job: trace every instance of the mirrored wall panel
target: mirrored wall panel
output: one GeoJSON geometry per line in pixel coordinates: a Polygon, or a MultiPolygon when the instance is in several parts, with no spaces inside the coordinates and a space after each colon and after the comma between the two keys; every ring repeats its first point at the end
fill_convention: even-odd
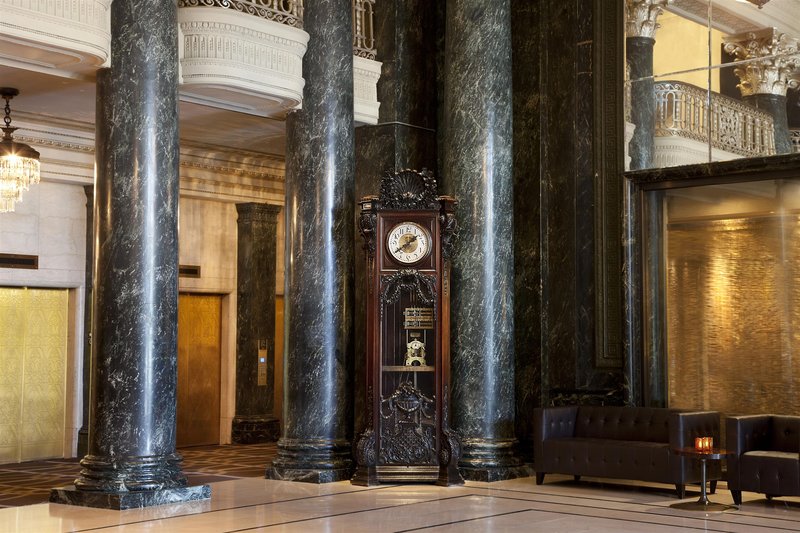
{"type": "Polygon", "coordinates": [[[726,414],[775,412],[800,413],[800,319],[800,182],[793,180],[766,181],[673,189],[663,193],[663,218],[664,298],[666,310],[666,376],[669,407],[718,410],[726,414]]]}
{"type": "Polygon", "coordinates": [[[626,0],[626,98],[627,170],[659,168],[753,157],[763,157],[800,151],[800,107],[798,103],[798,84],[800,80],[800,0],[626,0]]]}

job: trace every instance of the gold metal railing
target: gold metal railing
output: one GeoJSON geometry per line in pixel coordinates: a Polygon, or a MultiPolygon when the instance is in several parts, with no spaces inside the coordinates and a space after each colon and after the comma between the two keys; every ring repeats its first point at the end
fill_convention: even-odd
{"type": "MultiPolygon", "coordinates": [[[[263,18],[290,26],[299,28],[303,28],[303,0],[178,0],[178,7],[217,7],[231,9],[263,18]]],[[[374,29],[374,14],[375,0],[353,0],[352,6],[353,16],[353,51],[354,55],[368,59],[374,60],[376,56],[374,29]]]]}
{"type": "Polygon", "coordinates": [[[217,7],[229,9],[253,15],[290,26],[299,28],[303,28],[303,0],[178,0],[178,7],[217,7]]]}
{"type": "Polygon", "coordinates": [[[376,56],[375,40],[374,35],[374,24],[373,26],[375,0],[353,0],[353,51],[354,55],[368,59],[374,60],[376,56]]]}
{"type": "Polygon", "coordinates": [[[775,148],[773,118],[770,114],[752,107],[737,100],[715,93],[709,93],[703,89],[687,83],[673,81],[655,82],[656,112],[656,137],[676,136],[695,140],[706,143],[710,142],[713,148],[747,157],[756,156],[775,155],[775,148]]]}

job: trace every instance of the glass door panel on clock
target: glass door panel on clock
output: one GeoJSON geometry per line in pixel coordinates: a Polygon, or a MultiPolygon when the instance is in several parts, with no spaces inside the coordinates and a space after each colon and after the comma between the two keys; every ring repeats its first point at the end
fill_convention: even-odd
{"type": "MultiPolygon", "coordinates": [[[[434,294],[427,298],[412,291],[401,291],[392,299],[387,298],[383,304],[383,327],[380,404],[380,464],[402,463],[421,465],[437,465],[436,458],[437,441],[436,428],[436,388],[435,374],[437,357],[435,323],[436,312],[434,294]]],[[[421,275],[420,278],[434,285],[436,277],[421,275]]]]}

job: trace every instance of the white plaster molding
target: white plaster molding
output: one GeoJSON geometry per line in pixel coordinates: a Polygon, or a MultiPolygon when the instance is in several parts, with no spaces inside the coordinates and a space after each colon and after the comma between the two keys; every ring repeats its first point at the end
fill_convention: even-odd
{"type": "Polygon", "coordinates": [[[111,0],[72,0],[68,1],[16,0],[0,0],[0,63],[12,66],[69,77],[84,78],[91,76],[95,69],[109,60],[110,40],[110,10],[111,0]]]}
{"type": "Polygon", "coordinates": [[[625,139],[624,144],[625,170],[630,170],[630,165],[632,158],[630,154],[630,149],[629,145],[635,133],[636,125],[628,121],[625,121],[624,136],[625,139]]]}
{"type": "MultiPolygon", "coordinates": [[[[708,144],[697,140],[674,136],[667,136],[663,137],[655,137],[654,142],[655,146],[653,168],[661,168],[703,163],[709,163],[709,148],[708,144]]],[[[714,148],[711,152],[711,161],[725,161],[742,158],[742,156],[714,148]]]]}
{"type": "Polygon", "coordinates": [[[354,56],[353,60],[354,82],[354,119],[357,124],[368,124],[373,125],[378,123],[378,118],[380,103],[377,98],[377,83],[380,77],[382,63],[362,57],[354,56]]]}
{"type": "Polygon", "coordinates": [[[202,7],[186,7],[178,9],[180,73],[182,83],[180,90],[182,99],[221,108],[262,116],[274,116],[299,105],[302,101],[304,82],[302,75],[302,59],[306,51],[309,35],[303,30],[233,10],[202,7]]]}
{"type": "MultiPolygon", "coordinates": [[[[210,199],[225,202],[261,201],[282,205],[284,201],[285,163],[281,157],[243,151],[230,150],[218,147],[183,143],[181,147],[180,176],[180,196],[210,199]]],[[[92,125],[75,123],[32,114],[19,114],[13,123],[20,127],[14,138],[29,144],[41,153],[42,181],[78,185],[91,185],[94,180],[94,129],[92,125]]]]}

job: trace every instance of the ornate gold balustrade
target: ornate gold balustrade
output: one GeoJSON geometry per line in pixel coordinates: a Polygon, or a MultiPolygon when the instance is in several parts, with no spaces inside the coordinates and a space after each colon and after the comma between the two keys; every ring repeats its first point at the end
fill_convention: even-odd
{"type": "Polygon", "coordinates": [[[375,0],[353,0],[353,50],[355,56],[362,57],[367,59],[374,60],[376,56],[373,21],[374,17],[374,12],[375,0]]]}
{"type": "Polygon", "coordinates": [[[178,7],[216,7],[230,9],[280,23],[299,28],[303,28],[303,0],[179,0],[178,7]]]}
{"type": "Polygon", "coordinates": [[[690,84],[673,81],[655,82],[656,112],[656,137],[679,137],[711,144],[712,148],[745,157],[775,155],[773,120],[771,115],[734,99],[715,93],[709,93],[703,89],[690,84]]]}

